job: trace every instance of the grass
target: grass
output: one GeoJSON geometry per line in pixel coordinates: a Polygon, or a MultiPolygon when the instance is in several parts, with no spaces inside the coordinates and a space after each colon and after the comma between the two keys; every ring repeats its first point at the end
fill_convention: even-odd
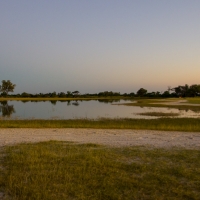
{"type": "Polygon", "coordinates": [[[3,192],[8,199],[25,200],[38,199],[49,200],[53,199],[94,200],[113,200],[156,199],[162,200],[163,199],[199,199],[200,193],[200,150],[169,149],[148,149],[144,147],[114,148],[108,148],[93,144],[78,144],[50,141],[52,142],[46,142],[34,144],[24,144],[6,147],[1,152],[4,156],[2,160],[2,164],[0,176],[0,191],[3,192]]]}
{"type": "Polygon", "coordinates": [[[147,112],[143,113],[138,113],[138,115],[150,116],[161,117],[175,117],[181,115],[178,113],[170,113],[156,112],[147,112]]]}
{"type": "Polygon", "coordinates": [[[186,98],[187,102],[193,104],[200,104],[200,98],[196,97],[197,98],[186,98]]]}
{"type": "MultiPolygon", "coordinates": [[[[130,103],[114,104],[117,105],[136,106],[145,107],[156,107],[171,108],[175,108],[181,110],[190,110],[196,112],[200,112],[200,104],[199,106],[187,105],[182,105],[181,103],[178,105],[164,104],[162,103],[174,102],[178,101],[179,99],[175,98],[177,99],[142,99],[135,101],[137,102],[130,103]]],[[[193,104],[198,104],[200,102],[200,98],[186,98],[188,99],[180,99],[189,101],[187,102],[193,104]]]]}
{"type": "Polygon", "coordinates": [[[0,128],[85,128],[106,129],[139,129],[154,130],[177,131],[191,131],[189,132],[196,131],[200,132],[200,118],[160,118],[158,119],[106,119],[92,120],[86,119],[64,120],[0,120],[0,128]]]}

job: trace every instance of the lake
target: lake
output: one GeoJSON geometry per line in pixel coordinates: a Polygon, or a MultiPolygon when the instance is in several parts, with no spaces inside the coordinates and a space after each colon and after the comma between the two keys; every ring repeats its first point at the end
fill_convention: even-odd
{"type": "Polygon", "coordinates": [[[133,102],[130,100],[116,100],[112,101],[104,100],[76,100],[72,101],[8,101],[0,102],[0,111],[1,119],[74,119],[85,118],[89,119],[108,118],[145,118],[149,119],[157,117],[139,115],[139,113],[152,112],[175,113],[181,114],[177,117],[200,117],[200,114],[189,110],[187,111],[172,108],[150,107],[142,107],[119,105],[114,104],[133,102]]]}

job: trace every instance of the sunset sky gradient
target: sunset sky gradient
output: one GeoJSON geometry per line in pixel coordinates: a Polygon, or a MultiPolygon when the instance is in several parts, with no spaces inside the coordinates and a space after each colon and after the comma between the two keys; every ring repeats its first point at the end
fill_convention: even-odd
{"type": "Polygon", "coordinates": [[[82,93],[90,93],[103,91],[130,92],[135,92],[142,87],[150,91],[166,91],[168,86],[174,86],[186,84],[200,84],[200,0],[194,0],[82,0],[1,0],[0,5],[0,80],[10,80],[17,85],[15,93],[27,92],[31,93],[64,92],[78,90],[82,93]]]}

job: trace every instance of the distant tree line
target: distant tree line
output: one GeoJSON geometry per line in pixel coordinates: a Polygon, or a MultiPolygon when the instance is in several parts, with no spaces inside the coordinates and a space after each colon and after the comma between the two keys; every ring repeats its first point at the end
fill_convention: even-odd
{"type": "Polygon", "coordinates": [[[180,86],[170,89],[172,88],[168,88],[172,91],[179,97],[191,97],[200,96],[200,85],[194,84],[190,86],[186,84],[185,86],[180,86]]]}
{"type": "Polygon", "coordinates": [[[147,89],[141,88],[135,93],[134,92],[121,94],[120,92],[107,91],[96,93],[92,93],[82,94],[78,91],[77,90],[72,92],[71,91],[56,93],[57,92],[47,93],[42,93],[32,94],[25,92],[18,94],[9,95],[8,92],[13,92],[16,85],[14,84],[9,80],[5,81],[4,79],[1,86],[0,84],[0,93],[1,91],[0,97],[4,97],[8,96],[13,97],[19,97],[40,98],[50,98],[54,97],[67,98],[88,97],[86,98],[95,97],[124,97],[141,97],[156,98],[161,97],[165,98],[174,97],[193,97],[200,96],[200,84],[194,84],[190,86],[189,85],[179,86],[173,88],[169,87],[166,91],[162,92],[157,91],[149,92],[148,93],[147,89]]]}

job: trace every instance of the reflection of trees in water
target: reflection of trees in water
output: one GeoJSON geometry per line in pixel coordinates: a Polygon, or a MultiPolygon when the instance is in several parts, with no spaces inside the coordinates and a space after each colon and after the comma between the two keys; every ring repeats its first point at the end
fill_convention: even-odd
{"type": "Polygon", "coordinates": [[[103,103],[107,103],[105,104],[111,103],[120,102],[120,99],[98,99],[98,102],[103,103]]]}
{"type": "Polygon", "coordinates": [[[69,101],[71,100],[67,101],[67,106],[70,106],[71,105],[71,101],[69,101]]]}
{"type": "Polygon", "coordinates": [[[58,100],[52,100],[50,101],[52,105],[56,105],[57,101],[58,100]]]}
{"type": "Polygon", "coordinates": [[[75,102],[73,102],[72,105],[77,106],[79,106],[79,102],[77,101],[75,102]]]}
{"type": "MultiPolygon", "coordinates": [[[[76,101],[72,103],[71,102],[70,100],[63,100],[58,102],[67,102],[67,106],[75,105],[73,106],[79,106],[79,102],[77,101],[76,101]]],[[[51,100],[50,102],[52,105],[56,105],[57,101],[58,100],[51,100]]]]}
{"type": "Polygon", "coordinates": [[[10,117],[14,112],[15,114],[14,106],[12,105],[8,105],[7,101],[2,101],[1,103],[0,101],[1,106],[0,104],[0,112],[2,112],[2,116],[5,117],[10,117]]]}
{"type": "MultiPolygon", "coordinates": [[[[74,105],[75,106],[79,106],[79,102],[77,101],[76,101],[72,103],[71,102],[70,100],[66,100],[66,101],[63,100],[58,102],[67,102],[67,106],[74,105]]],[[[52,105],[56,105],[57,101],[58,100],[52,100],[50,101],[52,105]]]]}
{"type": "Polygon", "coordinates": [[[30,101],[29,100],[21,100],[22,103],[26,103],[30,101]]]}

